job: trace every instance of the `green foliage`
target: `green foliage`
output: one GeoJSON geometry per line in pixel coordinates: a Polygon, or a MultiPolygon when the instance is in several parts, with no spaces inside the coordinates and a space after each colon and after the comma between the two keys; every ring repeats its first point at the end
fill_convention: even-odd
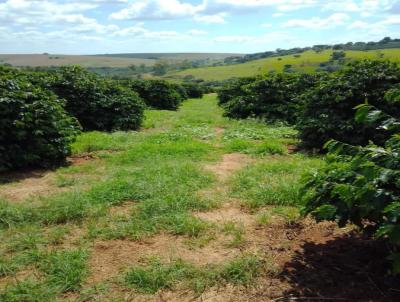
{"type": "Polygon", "coordinates": [[[309,88],[313,87],[316,83],[319,77],[305,74],[289,74],[285,73],[277,74],[273,73],[265,76],[256,78],[255,80],[249,83],[250,79],[235,82],[223,90],[219,93],[220,101],[228,117],[237,118],[258,117],[270,122],[283,121],[291,124],[295,123],[301,106],[304,101],[296,97],[309,88]]]}
{"type": "Polygon", "coordinates": [[[380,145],[384,143],[386,135],[372,126],[359,126],[354,120],[354,107],[365,101],[395,116],[400,118],[400,105],[389,97],[384,98],[385,93],[397,83],[400,83],[400,70],[396,64],[386,62],[365,60],[353,63],[333,76],[319,82],[317,86],[309,90],[300,97],[301,103],[306,104],[297,125],[303,147],[310,149],[315,148],[320,150],[328,140],[333,139],[356,145],[366,145],[369,139],[380,145]]]}
{"type": "Polygon", "coordinates": [[[144,106],[142,101],[136,93],[119,85],[114,82],[107,80],[101,78],[95,74],[87,71],[81,67],[76,66],[72,67],[64,67],[53,75],[45,85],[55,92],[58,96],[66,100],[66,110],[77,119],[85,130],[100,130],[104,131],[123,130],[135,130],[139,128],[143,117],[144,106]]]}
{"type": "Polygon", "coordinates": [[[237,97],[244,95],[245,93],[244,87],[249,84],[255,81],[257,79],[254,77],[247,77],[245,78],[238,78],[227,82],[218,92],[219,105],[223,106],[229,102],[237,97]]]}
{"type": "Polygon", "coordinates": [[[201,98],[203,97],[204,89],[199,84],[195,83],[184,83],[182,85],[186,92],[187,97],[190,98],[201,98]]]}
{"type": "MultiPolygon", "coordinates": [[[[329,152],[326,166],[315,174],[309,176],[305,179],[304,192],[305,213],[310,213],[318,219],[337,220],[340,225],[344,225],[349,221],[361,227],[364,232],[380,237],[385,237],[391,242],[394,250],[400,246],[400,128],[400,121],[369,105],[358,106],[356,118],[360,121],[371,123],[380,122],[381,128],[396,132],[386,142],[384,148],[371,144],[365,147],[354,146],[336,141],[330,141],[327,145],[329,152]]],[[[393,251],[392,256],[395,273],[400,273],[400,256],[393,251]]]]}
{"type": "Polygon", "coordinates": [[[47,167],[63,163],[71,151],[70,146],[78,132],[79,128],[76,120],[68,115],[63,108],[64,102],[59,99],[53,94],[44,90],[37,86],[33,85],[26,75],[15,70],[0,68],[0,171],[29,167],[34,166],[47,167]]]}
{"type": "Polygon", "coordinates": [[[141,98],[145,101],[146,105],[156,109],[175,110],[179,107],[184,98],[181,91],[177,89],[175,85],[168,82],[164,80],[132,80],[125,84],[131,89],[139,94],[141,98]]]}

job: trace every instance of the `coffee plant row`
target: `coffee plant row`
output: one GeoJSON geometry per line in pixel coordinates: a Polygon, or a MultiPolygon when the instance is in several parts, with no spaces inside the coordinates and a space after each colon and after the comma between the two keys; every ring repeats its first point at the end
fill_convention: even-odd
{"type": "Polygon", "coordinates": [[[366,102],[396,117],[400,117],[400,107],[384,97],[386,92],[400,83],[400,68],[395,64],[388,62],[364,60],[352,63],[340,71],[333,74],[320,73],[315,75],[286,73],[279,74],[273,73],[267,75],[251,78],[234,79],[219,91],[219,104],[224,108],[226,116],[234,118],[258,117],[270,123],[279,121],[295,125],[299,131],[302,147],[322,151],[325,143],[331,139],[335,139],[349,144],[366,145],[371,138],[376,143],[382,145],[387,137],[386,133],[369,125],[357,125],[354,120],[354,107],[361,103],[366,102]]]}
{"type": "Polygon", "coordinates": [[[98,130],[97,131],[137,130],[142,123],[144,109],[148,107],[163,109],[176,110],[184,99],[191,97],[201,97],[203,93],[201,87],[195,84],[177,85],[162,80],[116,81],[101,77],[80,67],[74,66],[62,68],[56,71],[40,72],[28,72],[10,68],[0,67],[0,172],[29,167],[48,167],[64,163],[66,158],[71,152],[70,146],[80,131],[98,130]]]}
{"type": "MultiPolygon", "coordinates": [[[[358,225],[365,234],[386,239],[390,243],[389,258],[393,264],[393,270],[394,274],[400,274],[400,120],[370,105],[360,105],[356,115],[356,122],[363,122],[369,125],[379,124],[378,130],[388,132],[390,136],[382,147],[371,143],[366,146],[355,146],[333,140],[329,141],[326,146],[329,151],[327,157],[327,165],[316,173],[305,176],[303,189],[304,213],[311,214],[318,220],[337,220],[341,226],[349,222],[358,225]]],[[[388,93],[387,98],[400,105],[400,89],[388,93]]]]}

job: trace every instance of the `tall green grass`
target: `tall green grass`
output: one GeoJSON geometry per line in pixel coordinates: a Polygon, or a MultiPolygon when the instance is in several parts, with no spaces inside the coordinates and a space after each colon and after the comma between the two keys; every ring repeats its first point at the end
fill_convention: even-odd
{"type": "Polygon", "coordinates": [[[299,154],[291,156],[275,156],[268,161],[255,164],[248,167],[238,173],[233,179],[231,183],[231,192],[232,196],[239,198],[243,200],[243,204],[254,210],[267,205],[277,205],[294,206],[298,205],[300,198],[299,193],[301,176],[305,173],[316,169],[322,165],[322,160],[315,158],[310,158],[299,154]]]}

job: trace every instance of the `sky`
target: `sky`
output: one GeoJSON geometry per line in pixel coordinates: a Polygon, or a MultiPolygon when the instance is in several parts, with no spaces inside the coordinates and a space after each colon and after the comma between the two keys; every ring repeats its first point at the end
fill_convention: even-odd
{"type": "Polygon", "coordinates": [[[271,50],[310,46],[317,44],[330,44],[354,41],[377,41],[385,37],[400,38],[400,0],[339,0],[335,1],[317,0],[84,0],[0,0],[0,53],[33,53],[76,54],[132,53],[155,52],[212,52],[251,53],[271,50]]]}

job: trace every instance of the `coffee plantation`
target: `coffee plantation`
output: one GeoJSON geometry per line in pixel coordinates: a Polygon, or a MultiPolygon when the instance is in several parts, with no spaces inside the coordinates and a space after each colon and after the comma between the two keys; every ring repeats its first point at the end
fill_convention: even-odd
{"type": "MultiPolygon", "coordinates": [[[[210,84],[193,77],[181,79],[169,74],[158,78],[146,73],[127,76],[99,75],[78,66],[43,68],[16,68],[0,67],[0,301],[115,301],[182,300],[199,301],[204,299],[252,301],[327,300],[350,301],[400,301],[400,68],[388,61],[349,61],[346,53],[339,70],[331,73],[311,71],[301,72],[294,64],[284,72],[272,72],[210,84]]],[[[291,59],[300,60],[300,53],[291,59]]]]}

